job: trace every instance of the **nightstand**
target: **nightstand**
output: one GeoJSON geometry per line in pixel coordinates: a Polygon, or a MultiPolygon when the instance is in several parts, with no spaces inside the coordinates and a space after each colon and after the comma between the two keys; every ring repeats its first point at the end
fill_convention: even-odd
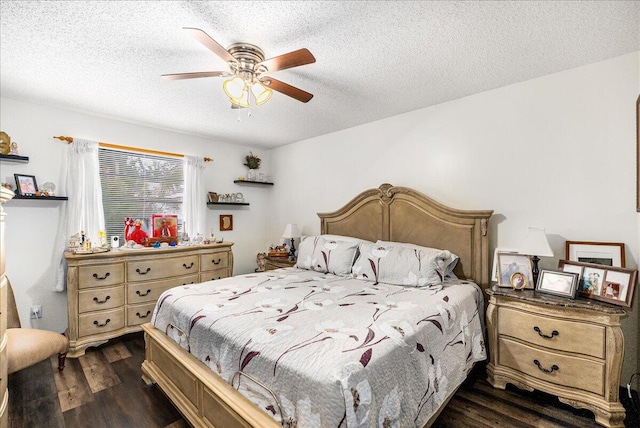
{"type": "Polygon", "coordinates": [[[287,258],[270,257],[266,257],[266,261],[265,270],[267,271],[282,268],[292,267],[296,265],[296,261],[291,261],[287,258]]]}
{"type": "Polygon", "coordinates": [[[504,288],[494,287],[486,290],[489,300],[486,317],[489,340],[490,362],[487,367],[487,381],[496,388],[505,389],[507,382],[529,391],[536,389],[557,396],[559,400],[574,407],[588,409],[594,413],[596,422],[607,427],[624,427],[625,409],[621,404],[618,396],[624,347],[624,340],[619,320],[627,314],[622,308],[586,299],[571,300],[529,290],[515,290],[504,288]]]}

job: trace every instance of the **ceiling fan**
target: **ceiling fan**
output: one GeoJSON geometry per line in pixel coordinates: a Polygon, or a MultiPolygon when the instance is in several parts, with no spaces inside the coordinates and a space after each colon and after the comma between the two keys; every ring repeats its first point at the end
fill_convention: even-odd
{"type": "Polygon", "coordinates": [[[223,88],[234,108],[248,108],[252,96],[256,105],[264,104],[272,96],[272,91],[276,91],[305,103],[313,98],[312,94],[264,74],[300,66],[316,62],[315,58],[308,49],[304,48],[265,60],[263,51],[257,46],[246,43],[233,43],[227,50],[201,29],[193,28],[183,28],[188,32],[198,41],[229,64],[229,71],[215,71],[168,74],[161,75],[164,79],[174,80],[209,77],[230,77],[223,84],[223,88]]]}

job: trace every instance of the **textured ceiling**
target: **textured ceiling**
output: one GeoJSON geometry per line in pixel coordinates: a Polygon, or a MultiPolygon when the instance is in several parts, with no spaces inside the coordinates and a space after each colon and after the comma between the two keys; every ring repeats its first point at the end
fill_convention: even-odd
{"type": "Polygon", "coordinates": [[[229,142],[267,148],[279,146],[440,103],[457,98],[640,50],[640,1],[529,1],[363,2],[278,1],[262,2],[131,1],[0,1],[0,94],[4,97],[53,105],[229,142]],[[273,73],[273,77],[315,94],[307,105],[276,92],[267,104],[251,109],[252,117],[232,109],[221,89],[223,78],[211,78],[171,81],[160,78],[161,74],[195,71],[227,70],[225,63],[183,31],[181,27],[200,27],[223,46],[242,41],[260,46],[268,58],[306,47],[315,55],[317,63],[273,73]]]}

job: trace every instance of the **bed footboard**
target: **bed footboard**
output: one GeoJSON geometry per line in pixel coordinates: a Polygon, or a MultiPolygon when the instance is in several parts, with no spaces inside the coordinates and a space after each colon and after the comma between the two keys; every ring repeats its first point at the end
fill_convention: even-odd
{"type": "Polygon", "coordinates": [[[234,428],[239,427],[282,428],[278,423],[193,356],[188,353],[166,335],[148,322],[142,326],[145,336],[145,360],[142,364],[143,379],[147,384],[156,383],[188,421],[194,426],[234,428]]]}

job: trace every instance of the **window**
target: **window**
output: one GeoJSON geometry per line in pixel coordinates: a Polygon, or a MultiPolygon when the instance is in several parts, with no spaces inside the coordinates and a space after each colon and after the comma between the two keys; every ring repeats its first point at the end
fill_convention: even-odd
{"type": "MultiPolygon", "coordinates": [[[[183,160],[179,158],[167,157],[142,153],[100,148],[99,152],[100,174],[107,236],[119,236],[124,243],[124,219],[128,217],[133,218],[150,219],[153,214],[174,214],[178,216],[178,233],[181,233],[183,191],[184,185],[183,160]]],[[[146,231],[151,235],[151,227],[146,231]]]]}

